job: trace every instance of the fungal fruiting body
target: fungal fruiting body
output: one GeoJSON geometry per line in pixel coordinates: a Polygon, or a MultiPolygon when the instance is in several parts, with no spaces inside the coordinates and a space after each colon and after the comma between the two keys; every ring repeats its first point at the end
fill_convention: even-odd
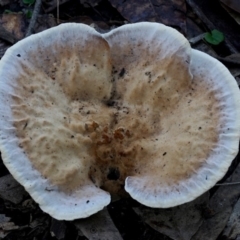
{"type": "Polygon", "coordinates": [[[224,175],[233,159],[237,155],[240,128],[239,91],[235,80],[224,66],[212,57],[191,48],[187,40],[174,29],[155,23],[137,23],[123,26],[102,35],[86,25],[70,23],[58,26],[20,41],[7,51],[0,64],[0,101],[1,113],[0,146],[4,162],[13,175],[40,205],[42,209],[57,219],[64,219],[68,220],[86,217],[100,210],[110,202],[110,194],[124,195],[128,193],[135,199],[146,206],[167,208],[193,200],[214,185],[224,175]]]}

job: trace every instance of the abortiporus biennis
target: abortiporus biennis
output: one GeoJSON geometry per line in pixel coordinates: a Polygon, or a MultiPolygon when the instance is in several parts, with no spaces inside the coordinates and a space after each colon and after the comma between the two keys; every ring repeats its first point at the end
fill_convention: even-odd
{"type": "Polygon", "coordinates": [[[215,185],[225,174],[238,151],[240,128],[240,94],[236,81],[222,64],[207,54],[192,49],[185,37],[175,30],[162,24],[142,22],[124,25],[105,34],[99,33],[87,25],[73,23],[63,24],[29,37],[17,43],[8,50],[0,62],[0,148],[4,163],[16,180],[20,182],[43,210],[55,218],[69,220],[87,217],[97,212],[110,203],[110,194],[122,195],[127,194],[142,204],[156,208],[168,208],[191,201],[215,185]]]}

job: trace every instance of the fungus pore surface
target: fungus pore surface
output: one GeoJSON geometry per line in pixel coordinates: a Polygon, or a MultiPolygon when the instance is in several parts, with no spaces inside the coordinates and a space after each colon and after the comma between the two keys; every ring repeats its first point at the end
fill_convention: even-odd
{"type": "MultiPolygon", "coordinates": [[[[204,192],[223,176],[237,152],[237,144],[239,136],[239,126],[235,118],[239,118],[239,94],[234,80],[222,65],[208,56],[191,49],[186,39],[175,30],[160,24],[150,23],[139,23],[121,27],[103,35],[84,25],[70,24],[61,25],[55,30],[49,30],[43,36],[39,34],[30,38],[26,44],[22,41],[22,48],[15,48],[9,51],[4,64],[12,62],[12,68],[18,69],[18,74],[9,72],[2,77],[5,85],[1,89],[8,94],[9,117],[13,128],[18,147],[34,169],[40,173],[40,177],[46,180],[46,186],[55,186],[54,190],[70,197],[88,185],[101,190],[95,194],[105,194],[104,191],[119,195],[125,195],[126,191],[134,198],[145,205],[153,207],[171,207],[191,200],[204,192]],[[233,90],[235,98],[229,100],[233,90]]],[[[72,219],[66,214],[60,217],[53,211],[52,216],[62,219],[72,219]]],[[[46,200],[36,197],[40,205],[49,205],[46,200]]],[[[12,163],[6,163],[13,172],[18,171],[12,163]]],[[[28,180],[16,177],[26,187],[28,180]]],[[[108,200],[91,212],[95,212],[107,204],[108,200]]],[[[3,150],[8,162],[14,160],[3,150]]],[[[78,213],[81,218],[91,214],[82,215],[78,213]]],[[[3,139],[4,147],[8,140],[3,139]]]]}

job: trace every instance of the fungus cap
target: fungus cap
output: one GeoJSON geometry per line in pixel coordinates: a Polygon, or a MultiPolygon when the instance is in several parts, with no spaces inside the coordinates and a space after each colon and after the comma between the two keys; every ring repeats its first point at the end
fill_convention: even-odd
{"type": "Polygon", "coordinates": [[[0,110],[0,145],[3,161],[15,178],[22,184],[43,210],[55,218],[69,220],[86,217],[100,210],[110,202],[110,194],[124,195],[123,185],[132,197],[141,203],[151,207],[172,207],[193,200],[210,188],[223,177],[237,153],[240,129],[240,97],[237,84],[227,69],[219,62],[206,54],[192,49],[186,39],[174,29],[155,23],[140,23],[125,25],[102,35],[86,25],[70,23],[58,26],[22,40],[9,49],[0,62],[0,110]]]}

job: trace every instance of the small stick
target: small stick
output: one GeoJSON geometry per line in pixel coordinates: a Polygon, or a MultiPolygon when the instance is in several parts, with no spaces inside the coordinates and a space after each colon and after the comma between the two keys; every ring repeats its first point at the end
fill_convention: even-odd
{"type": "Polygon", "coordinates": [[[236,60],[238,59],[234,60],[235,59],[231,60],[233,59],[229,59],[225,57],[226,58],[220,57],[214,57],[223,63],[226,64],[227,64],[231,65],[229,64],[234,65],[240,65],[240,60],[236,60]]]}
{"type": "Polygon", "coordinates": [[[189,38],[189,42],[192,44],[195,44],[202,40],[204,38],[205,34],[206,33],[203,33],[199,35],[190,39],[189,38]]]}
{"type": "Polygon", "coordinates": [[[59,0],[57,0],[57,24],[59,24],[59,0]]]}
{"type": "Polygon", "coordinates": [[[40,9],[42,1],[40,0],[36,0],[32,16],[31,20],[29,25],[25,36],[27,37],[31,35],[37,19],[40,9]]]}
{"type": "Polygon", "coordinates": [[[227,183],[223,183],[217,184],[214,186],[227,186],[236,185],[240,184],[240,182],[231,182],[227,183]]]}

